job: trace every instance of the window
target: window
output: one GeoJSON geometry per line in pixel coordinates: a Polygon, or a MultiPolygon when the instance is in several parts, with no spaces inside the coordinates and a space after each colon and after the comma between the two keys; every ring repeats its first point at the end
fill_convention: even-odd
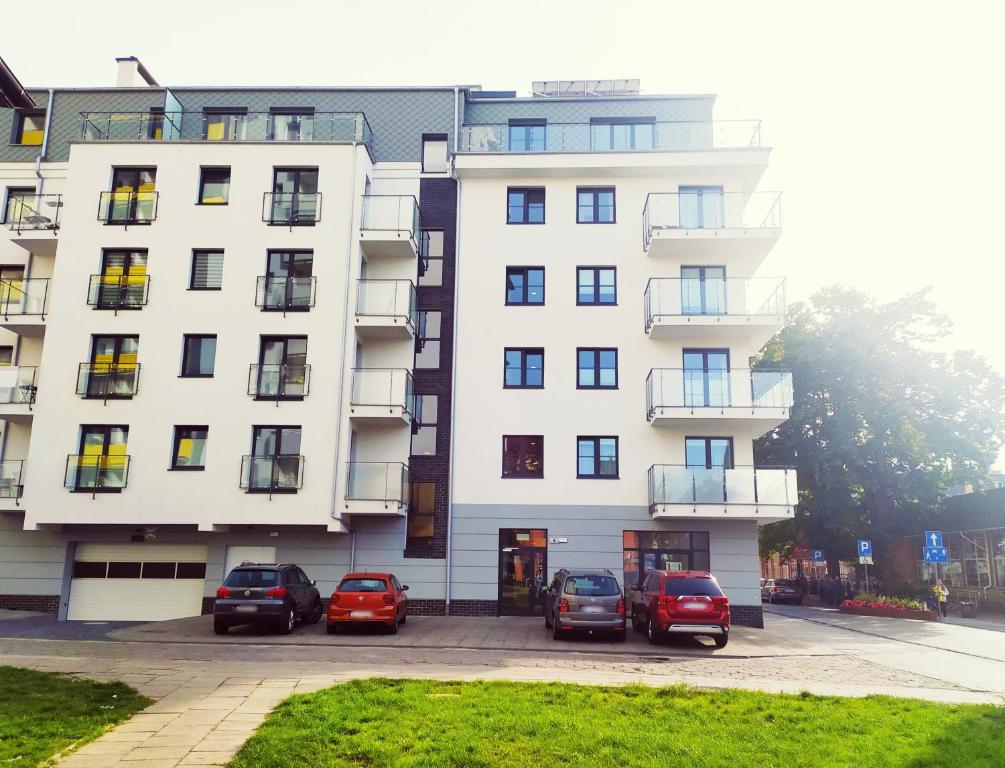
{"type": "Polygon", "coordinates": [[[615,223],[616,218],[615,209],[615,187],[578,187],[577,192],[577,223],[615,223]]]}
{"type": "Polygon", "coordinates": [[[186,334],[183,338],[183,356],[181,377],[211,377],[214,375],[217,335],[204,335],[186,334]]]}
{"type": "Polygon", "coordinates": [[[655,570],[693,570],[710,571],[709,544],[709,534],[705,532],[639,531],[627,531],[623,531],[623,544],[624,582],[626,586],[633,586],[642,582],[648,572],[655,570]]]}
{"type": "Polygon", "coordinates": [[[577,267],[577,305],[615,305],[617,301],[616,267],[577,267]]]}
{"type": "Polygon", "coordinates": [[[31,111],[27,112],[19,112],[17,116],[16,131],[13,143],[26,146],[39,146],[43,145],[46,115],[45,111],[31,111]]]}
{"type": "Polygon", "coordinates": [[[681,266],[681,295],[682,315],[722,315],[727,313],[726,270],[724,266],[703,266],[699,267],[681,266]]]}
{"type": "Polygon", "coordinates": [[[138,352],[139,335],[92,335],[90,362],[81,373],[82,380],[78,380],[78,393],[88,398],[130,398],[136,393],[139,373],[138,352]]]}
{"type": "Polygon", "coordinates": [[[176,565],[178,565],[174,562],[144,562],[142,565],[142,579],[175,579],[176,565]]]}
{"type": "Polygon", "coordinates": [[[303,399],[308,391],[309,367],[306,362],[307,336],[261,336],[260,341],[260,348],[258,364],[254,371],[256,380],[254,394],[257,399],[303,399]]]}
{"type": "Polygon", "coordinates": [[[509,152],[538,152],[546,150],[546,141],[547,125],[545,120],[517,120],[510,120],[508,127],[509,139],[509,152]]]}
{"type": "Polygon", "coordinates": [[[18,188],[8,187],[4,211],[3,224],[17,224],[34,212],[33,201],[35,194],[34,188],[18,188]]]}
{"type": "Polygon", "coordinates": [[[258,303],[264,311],[274,310],[291,311],[309,311],[314,299],[313,258],[313,251],[279,251],[271,250],[267,252],[266,273],[259,281],[258,303]]]}
{"type": "Polygon", "coordinates": [[[0,346],[0,366],[11,366],[13,359],[13,346],[0,346]]]}
{"type": "Polygon", "coordinates": [[[300,474],[301,466],[300,448],[301,442],[301,426],[255,426],[253,430],[252,454],[242,473],[248,492],[296,492],[302,483],[300,474]]]}
{"type": "Polygon", "coordinates": [[[175,426],[174,431],[171,470],[205,470],[206,446],[208,435],[208,426],[175,426]]]}
{"type": "Polygon", "coordinates": [[[127,445],[128,433],[128,425],[81,425],[78,454],[69,458],[67,469],[66,485],[75,491],[102,492],[119,492],[126,485],[128,465],[127,445]]]}
{"type": "Polygon", "coordinates": [[[422,230],[422,257],[419,263],[418,286],[442,286],[443,275],[444,232],[440,230],[422,230]]]}
{"type": "Polygon", "coordinates": [[[729,469],[733,468],[733,453],[732,438],[696,437],[685,437],[685,454],[687,467],[712,469],[716,468],[729,469]]]}
{"type": "Polygon", "coordinates": [[[652,150],[655,145],[655,118],[649,117],[641,118],[591,118],[591,149],[595,151],[643,150],[652,150]]]}
{"type": "Polygon", "coordinates": [[[681,186],[678,193],[679,203],[679,227],[684,228],[697,229],[724,228],[723,193],[722,187],[681,186]]]}
{"type": "Polygon", "coordinates": [[[543,372],[544,350],[539,348],[505,348],[504,353],[504,388],[543,388],[543,372]]]}
{"type": "Polygon", "coordinates": [[[731,402],[730,391],[729,356],[728,350],[707,350],[685,349],[683,353],[684,405],[690,407],[720,407],[729,406],[731,402]]]}
{"type": "Polygon", "coordinates": [[[198,205],[227,205],[229,201],[229,191],[231,171],[229,167],[219,167],[215,168],[203,167],[200,171],[200,180],[198,205]]]}
{"type": "Polygon", "coordinates": [[[618,463],[618,437],[578,437],[577,442],[577,477],[595,479],[617,479],[619,474],[618,463]]]}
{"type": "Polygon", "coordinates": [[[100,217],[108,224],[149,224],[155,217],[157,200],[156,183],[156,168],[122,167],[114,167],[112,177],[112,192],[103,203],[100,217]]]}
{"type": "Polygon", "coordinates": [[[507,267],[506,272],[506,305],[544,305],[545,271],[543,267],[507,267]]]}
{"type": "Polygon", "coordinates": [[[578,348],[577,353],[577,388],[584,389],[617,389],[618,385],[617,367],[618,353],[617,348],[578,348]]]}
{"type": "Polygon", "coordinates": [[[269,224],[313,226],[320,218],[320,194],[318,190],[318,168],[275,168],[271,200],[271,210],[268,220],[269,224]]]}
{"type": "Polygon", "coordinates": [[[545,188],[507,188],[507,224],[545,224],[545,188]]]}
{"type": "Polygon", "coordinates": [[[268,141],[313,141],[314,115],[313,109],[274,109],[270,111],[268,127],[268,141]]]}
{"type": "Polygon", "coordinates": [[[432,482],[411,482],[407,519],[406,548],[418,546],[426,546],[432,542],[434,530],[435,496],[436,484],[432,482]]]}
{"type": "Polygon", "coordinates": [[[415,395],[415,415],[413,421],[413,430],[411,444],[411,456],[432,456],[436,454],[438,405],[438,395],[415,395]]]}
{"type": "Polygon", "coordinates": [[[422,134],[422,152],[421,159],[423,172],[430,173],[438,173],[445,172],[449,169],[448,158],[448,142],[446,134],[422,134]]]}
{"type": "Polygon", "coordinates": [[[418,324],[416,343],[415,369],[434,369],[440,367],[440,347],[441,311],[420,311],[417,316],[418,324]]]}
{"type": "Polygon", "coordinates": [[[246,109],[205,109],[203,116],[203,139],[207,141],[231,141],[242,140],[246,138],[247,119],[246,109]]]}
{"type": "Polygon", "coordinates": [[[88,303],[98,309],[140,309],[147,301],[147,260],[148,254],[146,250],[104,250],[102,254],[101,274],[91,278],[88,303]]]}
{"type": "Polygon", "coordinates": [[[222,280],[224,252],[220,250],[193,250],[189,290],[222,290],[222,280]]]}
{"type": "Polygon", "coordinates": [[[503,457],[502,478],[543,478],[543,435],[503,435],[503,457]]]}

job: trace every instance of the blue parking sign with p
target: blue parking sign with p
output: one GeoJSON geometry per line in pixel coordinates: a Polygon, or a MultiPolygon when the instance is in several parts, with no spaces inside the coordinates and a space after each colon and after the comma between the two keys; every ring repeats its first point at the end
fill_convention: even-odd
{"type": "Polygon", "coordinates": [[[873,553],[872,543],[871,540],[858,540],[858,557],[871,557],[873,553]]]}
{"type": "Polygon", "coordinates": [[[812,560],[815,562],[825,562],[826,560],[824,550],[820,549],[812,549],[812,560]]]}

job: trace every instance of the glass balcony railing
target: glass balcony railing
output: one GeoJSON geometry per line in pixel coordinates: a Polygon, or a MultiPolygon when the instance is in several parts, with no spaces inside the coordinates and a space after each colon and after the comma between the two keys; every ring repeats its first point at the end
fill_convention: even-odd
{"type": "Polygon", "coordinates": [[[242,457],[240,488],[249,493],[294,493],[303,486],[305,458],[298,454],[281,454],[268,456],[247,455],[242,457]]]}
{"type": "Polygon", "coordinates": [[[98,220],[109,225],[139,225],[148,224],[156,219],[158,203],[158,191],[106,191],[100,193],[98,215],[98,220]]]}
{"type": "Polygon", "coordinates": [[[169,112],[152,111],[140,112],[82,112],[81,140],[87,142],[128,142],[195,141],[218,142],[346,143],[355,142],[365,144],[372,150],[373,133],[363,112],[318,112],[292,110],[263,112],[185,110],[169,112]]]}
{"type": "Polygon", "coordinates": [[[784,317],[786,310],[785,283],[783,278],[709,277],[695,278],[650,278],[644,291],[645,326],[647,333],[656,322],[662,319],[695,316],[784,317]]]}
{"type": "Polygon", "coordinates": [[[35,401],[37,390],[37,366],[0,366],[0,404],[21,404],[31,406],[35,401]]]}
{"type": "Polygon", "coordinates": [[[23,460],[2,460],[0,463],[0,499],[19,499],[23,494],[23,484],[22,480],[23,468],[23,460]]]}
{"type": "Polygon", "coordinates": [[[311,365],[307,364],[292,365],[288,364],[251,364],[249,374],[248,393],[258,400],[301,400],[309,393],[311,365]]]}
{"type": "Polygon", "coordinates": [[[409,498],[409,465],[399,462],[349,462],[348,467],[346,499],[351,500],[392,502],[407,506],[409,498]]]}
{"type": "Polygon", "coordinates": [[[320,220],[321,212],[322,195],[318,192],[312,193],[264,193],[263,220],[271,225],[296,226],[312,226],[320,220]]]}
{"type": "Polygon", "coordinates": [[[462,126],[458,150],[463,153],[520,153],[688,151],[761,147],[761,124],[759,120],[712,121],[627,121],[620,123],[606,120],[566,123],[549,123],[531,126],[526,123],[475,124],[462,126]]]}
{"type": "Polygon", "coordinates": [[[771,468],[748,466],[724,467],[691,467],[676,465],[653,465],[648,472],[650,506],[666,505],[725,504],[791,506],[797,504],[797,491],[796,472],[795,468],[771,468]]]}
{"type": "Polygon", "coordinates": [[[315,306],[317,278],[313,276],[301,277],[258,276],[257,280],[255,305],[265,311],[308,311],[311,307],[315,306]]]}
{"type": "Polygon", "coordinates": [[[78,370],[76,393],[84,398],[97,399],[128,399],[137,394],[140,369],[140,363],[123,363],[119,364],[99,363],[80,363],[78,370]]]}
{"type": "Polygon", "coordinates": [[[781,227],[781,192],[729,192],[703,189],[690,192],[648,193],[643,211],[644,248],[648,248],[654,232],[665,230],[712,230],[716,229],[761,230],[777,229],[781,227]]]}
{"type": "Polygon", "coordinates": [[[364,195],[361,230],[406,233],[418,253],[421,227],[421,213],[416,199],[410,195],[364,195]]]}
{"type": "Polygon", "coordinates": [[[96,274],[90,276],[89,280],[87,304],[97,309],[108,309],[115,310],[140,309],[148,303],[149,275],[116,275],[96,274]]]}
{"type": "Polygon", "coordinates": [[[405,412],[411,417],[414,413],[414,402],[413,379],[409,371],[404,369],[376,368],[353,368],[350,407],[380,407],[395,412],[405,412]]]}
{"type": "Polygon", "coordinates": [[[358,280],[357,297],[357,317],[381,317],[394,318],[402,322],[414,332],[417,321],[417,303],[415,285],[409,280],[358,280]]]}
{"type": "Polygon", "coordinates": [[[10,278],[0,280],[0,313],[5,321],[11,316],[40,316],[44,319],[47,309],[49,278],[10,278]]]}
{"type": "Polygon", "coordinates": [[[54,232],[59,229],[59,218],[62,205],[60,194],[42,194],[22,197],[18,196],[13,196],[8,199],[5,221],[9,229],[19,234],[26,231],[49,231],[54,232]]]}
{"type": "Polygon", "coordinates": [[[738,369],[724,370],[668,369],[652,369],[646,379],[647,405],[647,418],[651,420],[665,409],[720,409],[731,408],[752,409],[787,409],[793,406],[793,389],[791,372],[775,370],[758,370],[738,369]]]}
{"type": "Polygon", "coordinates": [[[118,492],[127,486],[130,456],[123,454],[107,455],[95,454],[71,455],[67,457],[64,486],[74,492],[118,492]]]}

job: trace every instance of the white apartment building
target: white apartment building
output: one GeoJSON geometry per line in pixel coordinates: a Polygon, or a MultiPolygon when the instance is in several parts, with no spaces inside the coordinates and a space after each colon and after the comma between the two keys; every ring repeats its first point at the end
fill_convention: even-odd
{"type": "Polygon", "coordinates": [[[122,59],[115,89],[24,90],[5,67],[0,80],[11,107],[0,110],[11,144],[0,148],[4,233],[0,243],[0,413],[3,425],[0,489],[0,606],[53,610],[68,619],[162,619],[203,613],[228,569],[243,560],[297,562],[329,592],[349,569],[392,570],[409,589],[412,612],[468,615],[535,614],[541,586],[561,567],[609,567],[630,587],[648,568],[710,569],[730,596],[736,623],[760,624],[757,526],[792,516],[797,487],[793,470],[755,467],[752,441],[787,419],[793,384],[785,372],[750,368],[750,359],[784,322],[784,283],[755,273],[780,233],[780,196],[757,188],[769,156],[756,122],[715,123],[712,96],[639,96],[637,83],[536,84],[533,98],[463,87],[396,89],[237,89],[161,87],[136,59],[122,59]]]}

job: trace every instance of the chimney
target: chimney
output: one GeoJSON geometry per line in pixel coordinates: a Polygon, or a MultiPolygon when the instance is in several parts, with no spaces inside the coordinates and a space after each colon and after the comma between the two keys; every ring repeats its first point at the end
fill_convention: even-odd
{"type": "Polygon", "coordinates": [[[154,78],[138,58],[134,56],[116,58],[118,65],[116,87],[125,88],[159,87],[154,78]]]}

